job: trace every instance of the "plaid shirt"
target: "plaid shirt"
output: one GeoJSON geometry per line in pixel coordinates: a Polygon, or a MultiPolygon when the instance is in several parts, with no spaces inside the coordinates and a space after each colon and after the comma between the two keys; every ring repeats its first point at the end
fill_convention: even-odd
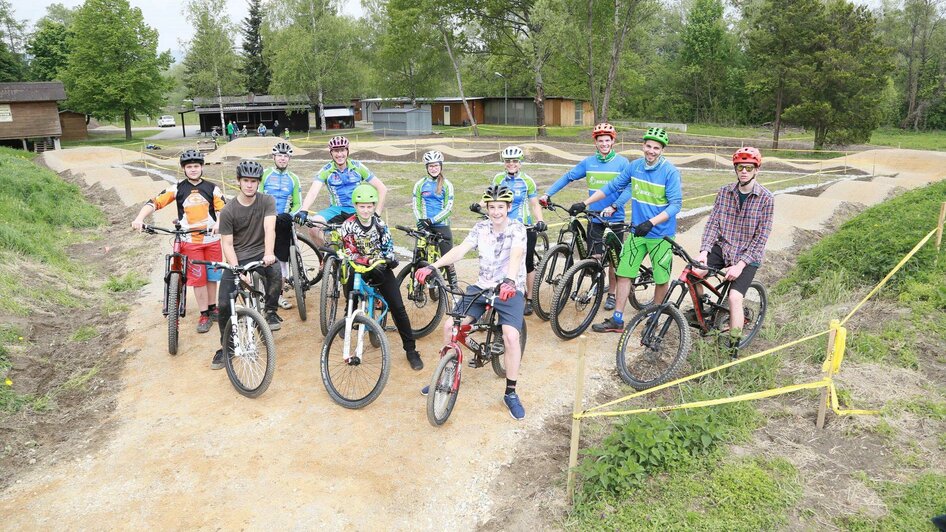
{"type": "Polygon", "coordinates": [[[709,252],[715,244],[720,244],[726,265],[735,265],[740,259],[747,264],[758,264],[762,262],[765,246],[772,229],[774,206],[774,197],[770,191],[756,181],[752,189],[741,208],[736,182],[722,186],[716,197],[713,208],[704,230],[700,250],[709,252]]]}

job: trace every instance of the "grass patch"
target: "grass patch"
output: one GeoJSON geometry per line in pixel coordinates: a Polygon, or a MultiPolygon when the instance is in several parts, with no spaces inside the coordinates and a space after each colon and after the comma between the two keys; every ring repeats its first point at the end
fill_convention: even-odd
{"type": "Polygon", "coordinates": [[[887,505],[887,515],[879,518],[872,518],[860,515],[854,517],[838,519],[838,524],[844,529],[854,532],[869,531],[934,530],[929,518],[943,513],[946,508],[946,476],[935,473],[926,473],[919,476],[913,481],[907,484],[892,482],[872,482],[871,487],[876,490],[887,505]]]}
{"type": "Polygon", "coordinates": [[[799,497],[801,490],[796,470],[786,460],[745,460],[723,463],[705,462],[695,470],[677,472],[649,479],[641,489],[618,496],[607,496],[582,502],[564,525],[568,530],[641,530],[654,531],[677,530],[706,530],[751,531],[776,529],[787,524],[787,511],[799,497]]]}
{"type": "Polygon", "coordinates": [[[872,133],[871,137],[870,144],[880,146],[886,146],[900,148],[943,151],[946,150],[946,134],[942,131],[925,131],[919,132],[902,130],[897,128],[880,128],[872,133]]]}
{"type": "Polygon", "coordinates": [[[99,336],[99,332],[95,327],[86,325],[81,327],[75,331],[71,337],[71,340],[75,342],[83,342],[95,338],[99,336]]]}
{"type": "MultiPolygon", "coordinates": [[[[132,131],[132,140],[126,139],[124,130],[112,132],[91,132],[86,140],[62,141],[62,147],[67,148],[86,146],[107,146],[122,147],[130,149],[130,146],[139,146],[148,143],[147,138],[156,135],[159,131],[146,130],[132,131]]],[[[159,141],[159,143],[163,143],[167,141],[159,141]]]]}
{"type": "Polygon", "coordinates": [[[128,271],[123,276],[109,276],[104,286],[107,291],[116,293],[123,292],[128,292],[137,290],[147,284],[148,280],[143,277],[136,272],[132,271],[128,271]]]}

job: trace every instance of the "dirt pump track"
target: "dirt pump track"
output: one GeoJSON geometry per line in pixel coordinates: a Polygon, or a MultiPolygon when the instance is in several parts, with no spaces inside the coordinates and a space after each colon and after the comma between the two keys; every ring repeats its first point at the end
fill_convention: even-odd
{"type": "MultiPolygon", "coordinates": [[[[504,383],[487,368],[467,371],[455,411],[445,426],[433,429],[425,418],[425,400],[419,393],[435,367],[441,338],[436,333],[418,342],[426,366],[422,372],[411,372],[396,337],[392,335],[392,375],[380,399],[362,411],[349,411],[332,403],[319,379],[319,353],[322,339],[317,327],[317,290],[309,293],[309,321],[300,323],[296,310],[280,311],[286,322],[277,334],[277,368],[271,388],[255,401],[238,396],[224,373],[207,369],[218,340],[216,327],[207,335],[196,335],[192,313],[182,323],[181,354],[171,358],[166,351],[166,327],[159,310],[165,243],[140,237],[142,252],[153,255],[150,281],[126,319],[127,334],[121,349],[133,354],[126,362],[116,408],[102,425],[112,432],[92,453],[29,470],[0,496],[0,513],[9,529],[34,529],[65,525],[75,528],[227,528],[354,527],[360,529],[469,529],[489,521],[511,490],[497,486],[502,471],[515,461],[531,459],[530,442],[549,437],[548,427],[568,416],[573,398],[577,342],[561,342],[536,318],[532,318],[519,387],[528,415],[524,423],[511,420],[500,399],[504,383]]],[[[946,154],[905,150],[875,150],[846,157],[845,164],[879,176],[871,186],[853,187],[850,181],[830,186],[818,197],[778,195],[776,226],[769,249],[790,249],[796,229],[815,229],[846,202],[868,205],[880,201],[896,188],[912,188],[946,177],[946,154]]],[[[58,172],[69,171],[118,192],[125,203],[132,206],[156,192],[163,185],[115,166],[141,155],[116,149],[81,148],[44,154],[44,163],[58,172]]],[[[589,336],[589,396],[613,384],[613,337],[589,336]]],[[[704,223],[700,221],[677,238],[688,248],[696,246],[704,223]]],[[[247,144],[242,156],[266,156],[269,148],[247,144]]],[[[475,264],[463,263],[460,278],[472,279],[475,264]]],[[[158,213],[157,222],[167,223],[171,208],[158,213]]],[[[550,516],[536,515],[534,525],[549,523],[550,516]]],[[[402,149],[393,140],[391,150],[402,149]]]]}

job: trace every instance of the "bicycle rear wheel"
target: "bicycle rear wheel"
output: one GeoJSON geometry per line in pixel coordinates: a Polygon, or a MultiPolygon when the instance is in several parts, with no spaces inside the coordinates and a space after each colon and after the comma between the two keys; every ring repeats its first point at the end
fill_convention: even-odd
{"type": "MultiPolygon", "coordinates": [[[[501,378],[506,378],[505,358],[505,345],[503,341],[501,326],[497,326],[493,333],[493,345],[499,344],[494,351],[492,349],[491,364],[494,373],[501,378]]],[[[520,349],[520,363],[524,357],[527,338],[527,330],[526,321],[524,318],[520,331],[519,343],[520,349]]]]}
{"type": "Polygon", "coordinates": [[[557,244],[547,251],[537,267],[532,289],[532,295],[533,309],[536,315],[543,320],[548,321],[551,316],[551,305],[556,287],[569,267],[569,259],[570,250],[566,244],[557,244]]]}
{"type": "Polygon", "coordinates": [[[547,232],[537,232],[536,235],[535,256],[534,259],[536,265],[542,260],[549,249],[549,241],[548,237],[547,232]]]}
{"type": "Polygon", "coordinates": [[[320,328],[324,337],[327,337],[330,329],[337,318],[340,298],[342,293],[339,276],[340,259],[336,256],[331,256],[326,258],[322,268],[323,278],[320,293],[320,328]]]}
{"type": "Polygon", "coordinates": [[[654,291],[655,285],[653,279],[653,272],[649,267],[641,266],[638,277],[632,281],[631,289],[628,299],[634,309],[640,310],[654,304],[654,291]]]}
{"type": "Polygon", "coordinates": [[[228,341],[224,349],[224,361],[228,376],[232,384],[241,395],[252,398],[258,397],[266,391],[272,380],[275,367],[276,350],[272,332],[262,315],[254,309],[238,306],[235,310],[237,318],[236,326],[230,319],[225,327],[224,336],[228,341]]]}
{"type": "Polygon", "coordinates": [[[427,416],[430,423],[434,426],[439,426],[445,423],[451,414],[456,402],[460,386],[461,368],[459,362],[458,354],[452,349],[446,348],[450,351],[443,355],[431,379],[427,399],[427,416]]]}
{"type": "Polygon", "coordinates": [[[173,272],[169,274],[167,288],[167,309],[168,331],[168,352],[172,355],[176,355],[178,350],[179,336],[180,310],[180,298],[182,291],[182,281],[180,272],[173,272]]]}
{"type": "MultiPolygon", "coordinates": [[[[743,312],[744,316],[742,338],[739,344],[740,349],[748,346],[758,333],[762,326],[767,312],[767,291],[760,282],[752,282],[743,297],[743,312]]],[[[717,310],[714,321],[714,326],[723,334],[728,334],[730,327],[728,300],[721,303],[723,308],[717,310]]]]}
{"type": "Polygon", "coordinates": [[[691,342],[689,327],[679,310],[672,306],[651,306],[640,311],[628,323],[619,340],[616,353],[616,366],[622,380],[637,390],[644,390],[678,378],[682,366],[690,350],[691,342]]]}
{"type": "Polygon", "coordinates": [[[585,259],[577,263],[565,273],[563,279],[556,288],[552,303],[551,326],[554,333],[560,338],[567,340],[575,338],[583,333],[590,325],[600,307],[603,294],[604,280],[603,271],[601,266],[596,259],[585,259]]]}
{"type": "Polygon", "coordinates": [[[405,308],[409,316],[414,337],[418,339],[426,336],[438,328],[446,309],[446,296],[440,283],[421,285],[414,280],[414,273],[419,269],[429,265],[424,261],[419,261],[407,265],[397,274],[397,282],[405,308]],[[437,297],[431,297],[432,291],[437,297]]]}
{"type": "Polygon", "coordinates": [[[290,269],[291,279],[296,301],[296,304],[301,321],[306,321],[307,317],[307,313],[305,297],[306,282],[300,250],[296,245],[290,246],[290,269]]]}
{"type": "Polygon", "coordinates": [[[334,323],[323,343],[320,368],[323,383],[331,399],[345,408],[355,409],[362,408],[377,399],[385,387],[390,371],[390,356],[387,338],[376,321],[359,314],[352,320],[351,331],[346,330],[346,319],[340,319],[334,323]],[[370,339],[370,335],[376,335],[380,341],[378,347],[374,347],[370,339]]]}
{"type": "Polygon", "coordinates": [[[300,253],[301,260],[300,264],[305,274],[306,283],[304,287],[305,290],[318,283],[322,276],[323,271],[322,266],[325,256],[309,238],[301,234],[297,234],[297,242],[300,253]]]}

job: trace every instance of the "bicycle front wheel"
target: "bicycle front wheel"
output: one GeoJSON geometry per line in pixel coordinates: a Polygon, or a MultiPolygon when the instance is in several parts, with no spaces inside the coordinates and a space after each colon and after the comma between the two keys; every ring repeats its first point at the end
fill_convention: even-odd
{"type": "Polygon", "coordinates": [[[419,261],[407,265],[397,274],[397,281],[403,303],[410,319],[413,334],[415,339],[422,338],[437,329],[446,310],[446,296],[441,285],[437,283],[430,283],[421,285],[415,281],[414,274],[417,270],[428,265],[426,261],[419,261]]]}
{"type": "Polygon", "coordinates": [[[324,341],[321,356],[321,375],[324,386],[332,400],[346,408],[355,409],[362,408],[377,399],[385,387],[390,371],[390,357],[387,339],[377,322],[359,314],[352,321],[351,330],[346,330],[346,319],[340,319],[335,322],[324,341]],[[378,347],[374,347],[370,339],[371,335],[375,335],[380,341],[378,347]]]}
{"type": "Polygon", "coordinates": [[[340,298],[342,292],[339,277],[340,260],[335,256],[331,256],[326,258],[322,268],[323,276],[320,294],[320,327],[323,337],[327,337],[330,329],[337,318],[340,298]]]}
{"type": "Polygon", "coordinates": [[[629,321],[619,340],[616,353],[616,366],[622,380],[637,390],[643,390],[677,379],[691,346],[691,340],[689,328],[684,318],[677,308],[670,306],[651,306],[640,311],[629,321]]]}
{"type": "Polygon", "coordinates": [[[628,299],[634,309],[640,310],[654,304],[654,291],[655,285],[653,279],[653,274],[652,269],[642,266],[639,271],[638,277],[632,280],[631,289],[628,299]]]}
{"type": "Polygon", "coordinates": [[[167,297],[168,342],[168,350],[169,354],[176,355],[178,350],[179,336],[180,312],[180,298],[182,291],[182,281],[180,272],[171,272],[168,278],[168,283],[166,288],[168,292],[167,297]]]}
{"type": "MultiPolygon", "coordinates": [[[[758,333],[762,326],[767,312],[767,292],[763,285],[758,282],[752,282],[743,299],[743,308],[742,339],[739,344],[740,349],[748,346],[758,333]]],[[[729,308],[728,301],[722,303],[724,308],[717,310],[713,325],[723,334],[728,334],[730,329],[729,308]]]]}
{"type": "Polygon", "coordinates": [[[275,367],[276,350],[272,332],[262,315],[254,309],[238,306],[235,310],[237,321],[235,325],[231,318],[225,327],[224,336],[228,341],[224,349],[224,361],[228,376],[232,384],[241,395],[252,398],[258,397],[266,391],[272,380],[275,367]]]}
{"type": "Polygon", "coordinates": [[[306,321],[307,317],[307,313],[305,297],[305,279],[300,251],[298,247],[294,245],[290,247],[290,273],[298,311],[301,321],[306,321]]]}
{"type": "Polygon", "coordinates": [[[536,315],[543,320],[548,321],[551,316],[551,305],[555,289],[569,267],[570,250],[566,244],[557,244],[547,251],[537,267],[532,289],[532,295],[533,309],[536,315]]]}
{"type": "Polygon", "coordinates": [[[556,288],[552,303],[551,320],[551,326],[556,335],[563,339],[568,340],[578,337],[590,326],[600,306],[603,294],[604,279],[602,266],[594,259],[585,259],[577,263],[565,273],[563,279],[556,288]]]}
{"type": "Polygon", "coordinates": [[[439,426],[445,423],[451,414],[456,402],[460,386],[461,368],[459,362],[458,354],[451,348],[446,354],[442,356],[429,384],[429,391],[427,397],[427,416],[430,423],[434,426],[439,426]]]}

